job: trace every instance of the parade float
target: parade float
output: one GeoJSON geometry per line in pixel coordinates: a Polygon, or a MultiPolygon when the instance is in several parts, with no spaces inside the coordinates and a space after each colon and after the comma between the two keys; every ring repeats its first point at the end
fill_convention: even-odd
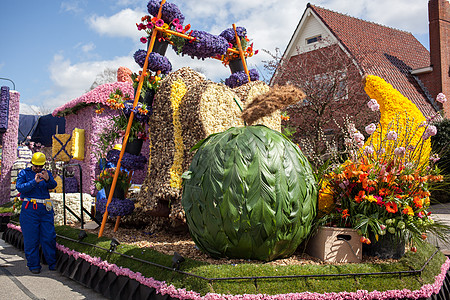
{"type": "MultiPolygon", "coordinates": [[[[91,288],[112,299],[435,299],[448,295],[450,260],[426,241],[426,235],[444,233],[448,228],[434,221],[429,211],[429,186],[442,179],[430,158],[429,137],[436,133],[433,127],[413,106],[407,112],[413,114],[411,118],[396,106],[408,107],[411,103],[380,77],[366,76],[365,86],[371,109],[381,109],[380,125],[370,124],[367,129],[370,138],[364,143],[364,136],[355,130],[350,130],[349,159],[329,171],[323,180],[316,178],[308,162],[298,147],[280,133],[281,109],[302,100],[305,95],[293,87],[269,87],[255,78],[247,68],[241,42],[245,39],[245,29],[233,27],[216,36],[184,26],[184,17],[174,4],[151,0],[148,4],[149,14],[136,26],[150,34],[143,40],[149,49],[135,52],[135,60],[144,70],[139,74],[130,74],[135,86],[127,85],[129,95],[134,94],[134,101],[128,99],[125,92],[111,88],[101,99],[104,107],[87,107],[100,117],[106,109],[128,110],[124,136],[113,136],[104,157],[116,166],[104,169],[91,183],[103,188],[108,183],[110,191],[103,200],[103,219],[98,235],[83,234],[73,227],[58,227],[58,269],[62,274],[91,288]],[[214,263],[183,257],[178,253],[164,254],[138,244],[125,243],[103,236],[108,215],[121,216],[108,206],[126,198],[128,180],[121,167],[133,165],[126,157],[126,148],[133,136],[134,120],[139,114],[148,115],[148,158],[147,173],[135,203],[136,208],[122,222],[146,222],[153,233],[182,226],[188,229],[197,248],[193,251],[204,252],[214,263]],[[285,261],[313,236],[312,227],[320,219],[325,224],[345,231],[333,241],[334,252],[349,249],[346,230],[356,230],[364,253],[375,258],[360,263],[348,263],[345,259],[332,263],[290,263],[285,261]],[[235,69],[225,85],[212,82],[187,67],[173,72],[163,54],[168,44],[181,54],[202,59],[214,56],[227,64],[239,59],[243,69],[235,69]],[[404,242],[406,251],[386,261],[371,247],[381,242],[383,236],[394,237],[395,242],[404,242]],[[114,197],[115,189],[122,190],[125,195],[114,197]],[[113,148],[118,139],[122,145],[121,150],[113,148]]],[[[19,226],[10,223],[2,238],[20,248],[24,246],[19,226]]]]}

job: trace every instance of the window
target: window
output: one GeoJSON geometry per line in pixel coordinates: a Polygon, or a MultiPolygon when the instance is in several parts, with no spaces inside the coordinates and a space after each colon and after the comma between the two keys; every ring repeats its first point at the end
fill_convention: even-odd
{"type": "Polygon", "coordinates": [[[322,38],[321,35],[316,35],[318,36],[311,37],[306,39],[306,44],[310,44],[315,43],[319,41],[321,41],[322,38]]]}

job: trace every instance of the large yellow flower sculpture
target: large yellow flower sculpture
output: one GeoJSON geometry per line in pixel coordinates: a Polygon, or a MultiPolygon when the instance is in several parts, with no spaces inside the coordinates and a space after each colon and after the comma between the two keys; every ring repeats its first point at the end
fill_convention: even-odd
{"type": "MultiPolygon", "coordinates": [[[[416,105],[394,88],[382,78],[372,75],[365,76],[365,85],[364,89],[370,98],[374,99],[378,102],[379,108],[381,114],[380,121],[375,131],[366,142],[366,146],[372,144],[374,148],[385,148],[385,155],[392,155],[394,148],[403,147],[410,145],[420,145],[424,136],[426,119],[416,105]],[[395,141],[391,139],[387,138],[390,132],[396,132],[396,137],[395,141]],[[383,145],[379,144],[387,141],[386,140],[390,141],[383,145]]],[[[418,161],[422,164],[427,163],[429,159],[431,148],[430,139],[426,139],[421,147],[416,148],[409,160],[418,161]]]]}

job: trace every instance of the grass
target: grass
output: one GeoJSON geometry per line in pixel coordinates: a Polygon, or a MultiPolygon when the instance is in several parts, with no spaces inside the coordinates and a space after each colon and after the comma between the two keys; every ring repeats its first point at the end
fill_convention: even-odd
{"type": "MultiPolygon", "coordinates": [[[[422,285],[435,282],[435,276],[439,274],[441,265],[445,262],[445,257],[440,251],[435,255],[420,275],[383,275],[345,276],[298,278],[260,279],[256,281],[248,279],[242,280],[213,281],[211,282],[139,262],[122,256],[89,246],[66,240],[58,237],[57,242],[71,249],[86,253],[94,257],[100,257],[109,262],[141,273],[145,276],[171,284],[178,288],[183,288],[205,294],[209,292],[228,294],[253,294],[257,293],[276,294],[299,292],[332,292],[366,290],[371,291],[376,290],[381,291],[393,289],[405,289],[414,290],[419,289],[422,285]]],[[[300,265],[278,266],[263,264],[212,265],[204,262],[188,259],[181,264],[181,271],[191,273],[208,278],[235,277],[330,274],[368,273],[383,272],[394,272],[420,269],[437,249],[428,243],[421,243],[416,253],[407,252],[403,258],[393,263],[369,263],[334,265],[300,265]]],[[[173,257],[158,252],[150,248],[141,248],[134,246],[120,244],[115,251],[131,256],[136,257],[162,265],[171,267],[173,257]]],[[[97,238],[97,235],[90,234],[82,241],[109,249],[110,245],[110,239],[106,237],[97,238]]],[[[77,240],[79,230],[66,226],[56,226],[57,234],[77,240]]]]}

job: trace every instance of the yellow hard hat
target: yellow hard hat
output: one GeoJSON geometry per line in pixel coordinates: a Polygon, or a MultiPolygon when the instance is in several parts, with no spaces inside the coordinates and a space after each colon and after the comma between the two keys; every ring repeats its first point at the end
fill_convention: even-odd
{"type": "Polygon", "coordinates": [[[44,165],[46,161],[46,157],[45,157],[44,153],[40,152],[35,152],[32,157],[31,162],[33,165],[43,166],[44,165]]]}
{"type": "Polygon", "coordinates": [[[122,148],[122,144],[114,144],[116,145],[112,148],[115,150],[119,150],[120,152],[122,148]]]}

